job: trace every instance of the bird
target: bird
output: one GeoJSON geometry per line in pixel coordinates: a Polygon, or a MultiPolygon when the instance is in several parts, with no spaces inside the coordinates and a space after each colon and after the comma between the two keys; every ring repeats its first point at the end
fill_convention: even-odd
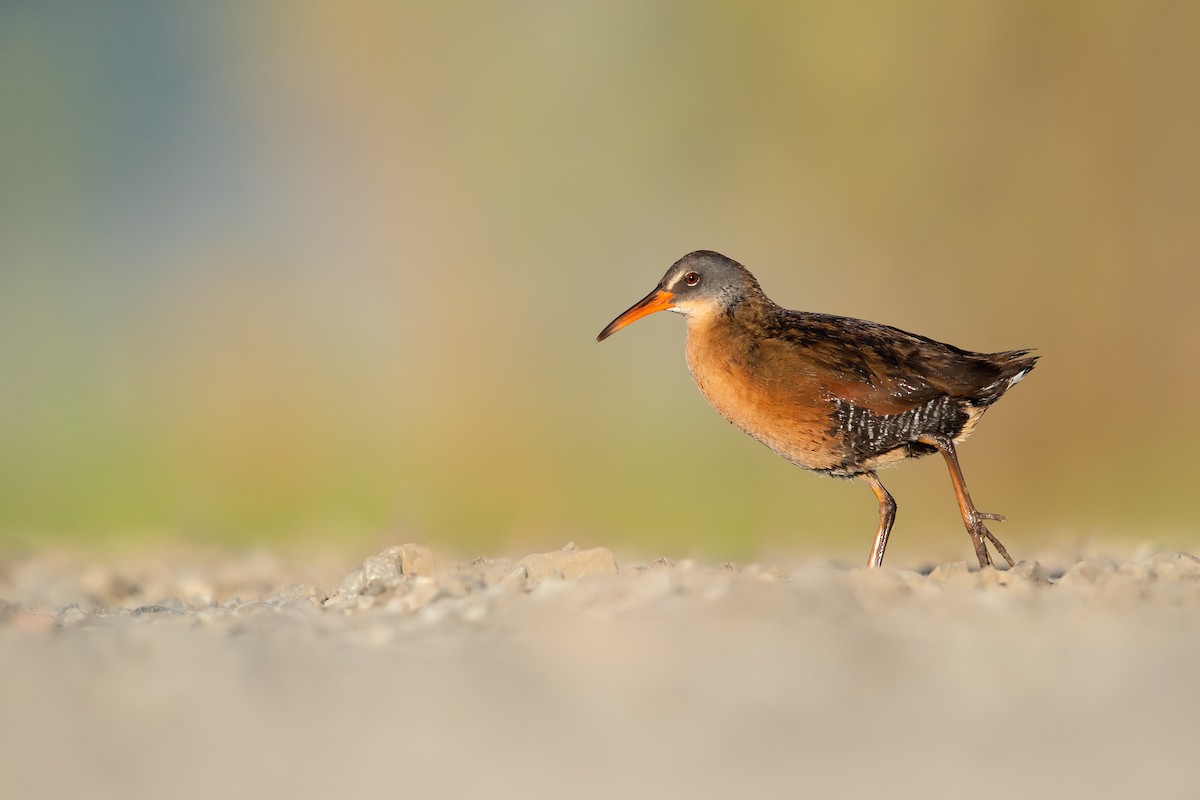
{"type": "Polygon", "coordinates": [[[877,475],[880,468],[939,452],[947,464],[959,511],[981,568],[993,566],[989,543],[1011,568],[1017,565],[1001,542],[989,531],[986,521],[1004,521],[1003,515],[980,512],[972,502],[955,447],[970,435],[984,412],[1033,369],[1039,357],[1027,349],[990,353],[972,352],[884,324],[842,316],[785,309],[769,299],[748,269],[732,259],[712,250],[697,250],[676,261],[650,293],[614,319],[597,336],[598,343],[638,319],[666,309],[686,319],[686,362],[698,389],[712,407],[736,427],[800,468],[840,478],[861,480],[871,488],[879,506],[879,522],[867,567],[881,568],[898,506],[877,475]]]}

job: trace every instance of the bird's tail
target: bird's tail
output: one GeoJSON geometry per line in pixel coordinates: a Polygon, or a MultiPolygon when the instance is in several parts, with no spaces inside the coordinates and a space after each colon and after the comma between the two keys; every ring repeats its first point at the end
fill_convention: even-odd
{"type": "Polygon", "coordinates": [[[1024,378],[1034,367],[1039,359],[1039,355],[1029,355],[1033,351],[1029,349],[1018,350],[999,353],[994,355],[1001,369],[1001,380],[1006,383],[1005,389],[1010,388],[1024,378]]]}
{"type": "Polygon", "coordinates": [[[1024,349],[988,354],[983,357],[990,366],[995,377],[986,385],[982,387],[972,400],[971,406],[988,406],[995,402],[1014,385],[1025,377],[1034,367],[1039,357],[1031,354],[1032,350],[1024,349]]]}

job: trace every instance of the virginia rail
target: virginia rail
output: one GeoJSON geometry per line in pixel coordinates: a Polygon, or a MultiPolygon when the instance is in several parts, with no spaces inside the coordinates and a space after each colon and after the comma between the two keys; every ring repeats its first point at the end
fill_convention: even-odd
{"type": "Polygon", "coordinates": [[[732,424],[799,467],[837,477],[862,479],[878,499],[880,522],[867,566],[880,567],[898,506],[878,478],[878,468],[939,451],[947,462],[959,509],[981,567],[990,565],[989,541],[1011,567],[1016,563],[984,522],[1005,517],[978,511],[970,498],[954,445],[967,438],[986,409],[1032,370],[1038,358],[1025,349],[989,354],[971,352],[886,325],[857,319],[783,309],[767,297],[752,274],[740,264],[714,251],[695,251],[675,262],[652,292],[611,322],[596,338],[599,342],[633,321],[663,309],[681,313],[687,320],[686,358],[692,376],[706,401],[732,424]]]}

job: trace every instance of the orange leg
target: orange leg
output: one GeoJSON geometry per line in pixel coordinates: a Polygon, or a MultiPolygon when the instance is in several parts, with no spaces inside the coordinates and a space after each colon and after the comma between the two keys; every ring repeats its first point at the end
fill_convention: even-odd
{"type": "Polygon", "coordinates": [[[1001,542],[987,529],[984,520],[1004,521],[1005,517],[1001,515],[979,512],[975,507],[970,497],[958,459],[953,440],[948,437],[934,434],[928,434],[918,438],[920,442],[937,448],[946,460],[962,518],[968,533],[971,537],[981,567],[993,565],[986,543],[991,542],[1010,567],[1016,564],[1001,542]]]}
{"type": "Polygon", "coordinates": [[[895,518],[897,506],[891,495],[883,486],[875,472],[868,472],[858,476],[869,484],[879,503],[880,523],[868,563],[869,568],[877,568],[882,566],[885,549],[895,518]]]}

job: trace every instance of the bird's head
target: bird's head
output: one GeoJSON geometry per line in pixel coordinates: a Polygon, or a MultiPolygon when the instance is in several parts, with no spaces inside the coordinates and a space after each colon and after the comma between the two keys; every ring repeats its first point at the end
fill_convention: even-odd
{"type": "Polygon", "coordinates": [[[742,265],[719,253],[703,250],[689,253],[673,264],[653,291],[615,319],[598,336],[596,341],[601,341],[627,325],[647,315],[664,310],[674,311],[688,317],[703,317],[725,311],[753,293],[761,294],[757,281],[742,265]]]}

